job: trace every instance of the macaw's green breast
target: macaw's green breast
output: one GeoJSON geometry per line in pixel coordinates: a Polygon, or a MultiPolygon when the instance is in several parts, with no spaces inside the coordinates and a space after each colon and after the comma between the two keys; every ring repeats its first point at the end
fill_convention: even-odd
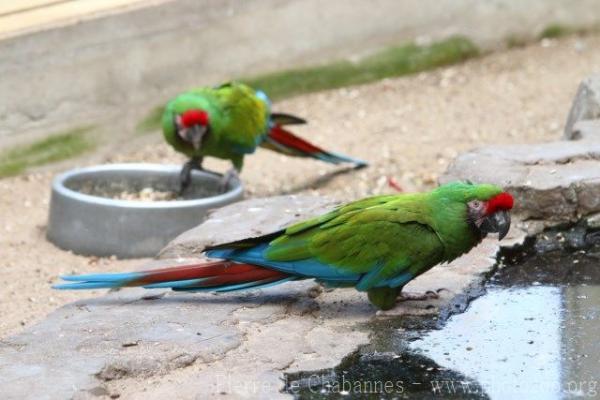
{"type": "Polygon", "coordinates": [[[228,84],[215,88],[200,88],[181,94],[168,103],[162,120],[163,129],[166,140],[178,151],[190,156],[210,156],[234,160],[240,158],[245,154],[252,153],[265,136],[268,126],[269,110],[267,104],[255,95],[255,91],[246,85],[238,84],[228,84]],[[209,115],[209,132],[199,150],[195,152],[191,146],[177,137],[173,123],[175,115],[180,114],[191,109],[200,109],[206,111],[209,115]]]}

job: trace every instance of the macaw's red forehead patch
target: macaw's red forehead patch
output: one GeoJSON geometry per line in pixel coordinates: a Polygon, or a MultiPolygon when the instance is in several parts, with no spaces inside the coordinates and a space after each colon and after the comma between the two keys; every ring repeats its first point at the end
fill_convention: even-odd
{"type": "Polygon", "coordinates": [[[181,114],[181,122],[183,126],[188,127],[196,125],[204,125],[204,126],[208,124],[208,120],[209,118],[206,112],[202,110],[198,110],[194,109],[195,110],[189,110],[181,114]]]}
{"type": "Polygon", "coordinates": [[[514,200],[512,195],[506,192],[503,192],[491,198],[488,202],[486,212],[489,214],[495,213],[496,211],[503,210],[511,210],[514,204],[514,200]]]}

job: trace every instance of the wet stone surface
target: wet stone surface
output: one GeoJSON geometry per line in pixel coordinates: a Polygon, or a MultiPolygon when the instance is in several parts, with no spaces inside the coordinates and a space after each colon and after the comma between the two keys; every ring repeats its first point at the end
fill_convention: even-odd
{"type": "Polygon", "coordinates": [[[320,371],[309,375],[303,374],[292,375],[288,377],[287,391],[302,399],[344,399],[353,398],[368,399],[395,398],[432,399],[432,390],[429,381],[435,381],[440,382],[440,387],[445,382],[456,382],[469,387],[469,392],[443,397],[461,399],[478,399],[486,397],[479,395],[484,392],[479,384],[466,376],[446,368],[440,368],[437,364],[427,357],[414,354],[406,356],[393,353],[361,354],[355,353],[348,357],[333,371],[320,371]]]}
{"type": "MultiPolygon", "coordinates": [[[[600,345],[596,335],[600,324],[600,244],[582,247],[574,246],[565,251],[563,236],[555,232],[548,232],[529,242],[519,251],[504,251],[499,268],[486,284],[484,295],[472,301],[466,311],[452,316],[448,319],[420,318],[380,329],[371,343],[348,357],[336,369],[297,373],[288,376],[287,390],[298,398],[325,399],[334,398],[409,398],[494,399],[517,398],[554,399],[600,396],[600,345]]],[[[589,236],[598,232],[585,232],[589,236]]]]}

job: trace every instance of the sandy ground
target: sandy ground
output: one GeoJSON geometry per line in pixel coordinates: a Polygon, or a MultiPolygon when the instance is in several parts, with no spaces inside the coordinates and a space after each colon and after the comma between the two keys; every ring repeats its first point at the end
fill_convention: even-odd
{"type": "MultiPolygon", "coordinates": [[[[572,98],[581,79],[600,68],[600,36],[541,42],[528,47],[490,55],[464,64],[404,78],[386,80],[373,84],[319,93],[290,99],[276,104],[274,108],[308,118],[310,125],[296,129],[297,133],[322,146],[370,161],[371,167],[360,171],[349,171],[314,161],[288,158],[263,150],[247,158],[242,176],[249,196],[262,196],[303,191],[329,195],[345,200],[391,191],[386,182],[389,176],[395,177],[405,190],[418,190],[434,186],[437,178],[454,156],[469,148],[492,143],[523,143],[553,140],[560,137],[572,98]]],[[[52,171],[43,171],[0,181],[0,316],[0,337],[13,333],[31,324],[62,304],[101,292],[60,292],[51,290],[50,285],[61,273],[131,269],[145,260],[92,259],[60,250],[44,239],[52,171]]],[[[159,135],[129,141],[122,148],[131,149],[102,159],[106,161],[143,161],[178,164],[184,160],[163,144],[159,135]]],[[[227,163],[210,160],[205,167],[224,170],[230,167],[227,163]]],[[[87,157],[70,164],[86,165],[98,157],[87,157]]]]}

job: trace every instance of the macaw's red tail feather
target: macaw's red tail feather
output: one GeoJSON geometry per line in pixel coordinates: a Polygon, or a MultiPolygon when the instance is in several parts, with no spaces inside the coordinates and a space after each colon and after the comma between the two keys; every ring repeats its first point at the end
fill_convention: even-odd
{"type": "Polygon", "coordinates": [[[297,136],[281,127],[279,124],[275,124],[271,129],[265,141],[261,142],[261,146],[287,155],[301,157],[309,157],[321,160],[332,164],[349,163],[355,164],[358,167],[369,165],[364,161],[339,154],[327,151],[297,136]]]}
{"type": "Polygon", "coordinates": [[[239,264],[228,261],[217,261],[198,264],[177,266],[141,272],[142,277],[135,281],[131,282],[133,286],[143,286],[148,284],[159,283],[169,281],[175,281],[204,278],[209,278],[221,275],[226,275],[239,274],[263,268],[254,266],[247,264],[239,264]]]}
{"type": "Polygon", "coordinates": [[[298,152],[302,155],[310,156],[311,154],[318,153],[325,153],[325,150],[306,141],[283,128],[279,125],[274,125],[270,131],[268,138],[273,140],[277,144],[284,147],[289,150],[298,152]]]}
{"type": "Polygon", "coordinates": [[[227,291],[262,286],[290,280],[295,278],[284,273],[250,264],[237,263],[229,261],[215,261],[198,264],[177,266],[152,270],[128,273],[79,275],[62,277],[67,283],[55,285],[55,289],[80,289],[113,288],[129,286],[142,286],[148,288],[171,288],[175,290],[204,290],[227,291]]]}

